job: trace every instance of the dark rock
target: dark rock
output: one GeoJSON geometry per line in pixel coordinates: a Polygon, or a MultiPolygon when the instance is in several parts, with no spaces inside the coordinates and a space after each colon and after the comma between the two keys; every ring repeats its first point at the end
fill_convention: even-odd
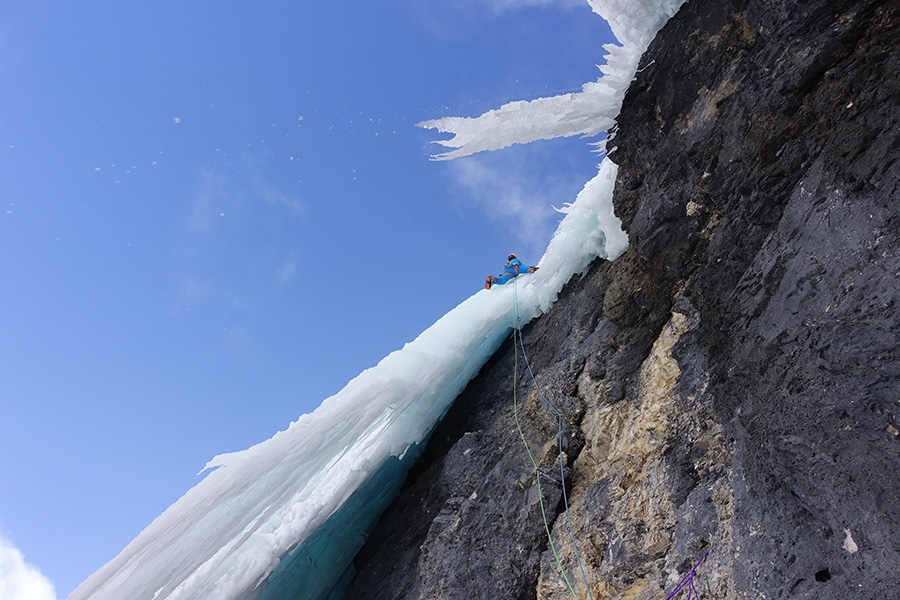
{"type": "Polygon", "coordinates": [[[539,386],[520,376],[513,413],[514,346],[507,342],[455,404],[406,482],[405,489],[356,559],[358,574],[348,598],[546,598],[583,597],[586,578],[594,598],[661,598],[707,553],[695,579],[705,598],[892,598],[900,585],[900,286],[900,3],[893,1],[690,0],[650,45],[618,121],[614,159],[620,166],[614,205],[629,234],[630,250],[612,263],[600,261],[565,288],[554,308],[521,332],[539,386]],[[542,472],[540,490],[515,424],[517,417],[542,472]],[[542,403],[538,388],[560,410],[564,436],[557,437],[557,416],[542,403]],[[569,512],[565,512],[557,457],[561,446],[569,512]],[[538,498],[542,498],[554,545],[548,543],[538,498]]]}

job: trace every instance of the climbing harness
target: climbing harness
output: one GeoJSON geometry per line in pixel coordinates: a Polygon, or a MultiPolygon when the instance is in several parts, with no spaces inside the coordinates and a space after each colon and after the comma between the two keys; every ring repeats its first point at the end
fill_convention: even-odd
{"type": "Polygon", "coordinates": [[[541,487],[541,475],[548,476],[542,472],[531,451],[519,420],[517,391],[519,367],[519,350],[520,346],[524,362],[538,395],[545,404],[555,414],[557,421],[560,476],[560,483],[567,521],[571,537],[575,557],[580,568],[582,578],[589,598],[593,599],[576,542],[573,525],[571,519],[565,483],[564,464],[562,456],[563,438],[562,415],[554,405],[550,403],[541,391],[527,357],[523,340],[520,332],[521,324],[518,309],[518,300],[516,278],[513,279],[515,316],[514,337],[515,361],[513,383],[514,418],[518,431],[535,471],[539,502],[550,548],[558,568],[572,596],[578,600],[578,596],[566,573],[553,541],[545,508],[541,487]]]}
{"type": "Polygon", "coordinates": [[[676,587],[666,598],[666,600],[671,600],[680,592],[684,589],[688,590],[686,600],[700,600],[700,596],[694,584],[694,579],[697,567],[705,560],[709,553],[708,550],[687,574],[684,575],[676,587]]]}

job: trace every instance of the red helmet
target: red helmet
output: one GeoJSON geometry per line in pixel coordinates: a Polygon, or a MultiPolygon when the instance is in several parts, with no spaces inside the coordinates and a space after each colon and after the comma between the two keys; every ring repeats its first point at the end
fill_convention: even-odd
{"type": "Polygon", "coordinates": [[[511,260],[517,258],[516,254],[512,253],[511,252],[508,256],[508,260],[511,260]]]}

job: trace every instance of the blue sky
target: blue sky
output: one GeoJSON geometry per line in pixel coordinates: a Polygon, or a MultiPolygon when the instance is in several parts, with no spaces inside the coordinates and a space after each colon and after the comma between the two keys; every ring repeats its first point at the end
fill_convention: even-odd
{"type": "Polygon", "coordinates": [[[449,115],[472,117],[506,102],[574,91],[595,78],[611,34],[585,2],[396,1],[391,3],[35,2],[0,5],[0,425],[0,532],[52,581],[62,597],[120,550],[161,512],[199,480],[197,474],[214,455],[246,448],[273,435],[482,287],[485,274],[499,271],[511,250],[528,262],[539,259],[560,217],[550,206],[571,202],[600,162],[585,139],[554,140],[446,162],[433,162],[435,132],[415,127],[416,122],[449,115]]]}

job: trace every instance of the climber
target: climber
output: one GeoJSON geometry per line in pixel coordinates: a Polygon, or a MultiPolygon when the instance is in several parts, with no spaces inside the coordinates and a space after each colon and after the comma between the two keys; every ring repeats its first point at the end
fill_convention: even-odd
{"type": "Polygon", "coordinates": [[[513,278],[526,272],[533,273],[540,267],[534,266],[526,267],[517,257],[514,253],[510,253],[508,257],[508,262],[504,268],[503,273],[497,277],[489,275],[486,278],[485,288],[490,289],[495,284],[505,284],[513,278]]]}

